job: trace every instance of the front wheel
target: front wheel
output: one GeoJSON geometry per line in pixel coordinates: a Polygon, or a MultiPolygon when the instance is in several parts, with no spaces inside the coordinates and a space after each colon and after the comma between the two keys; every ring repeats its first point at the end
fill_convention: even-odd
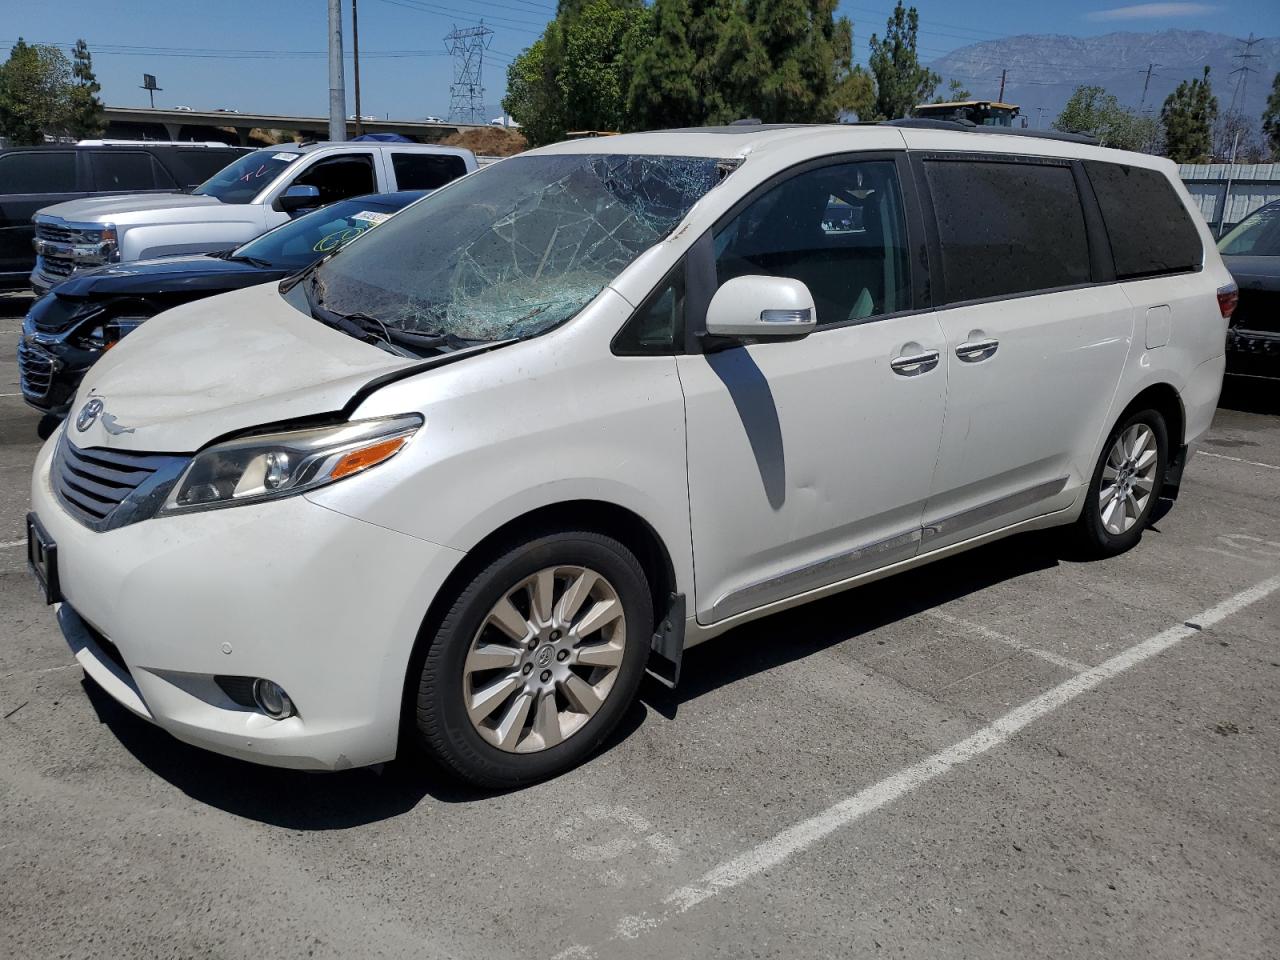
{"type": "Polygon", "coordinates": [[[1123,419],[1110,434],[1094,472],[1085,504],[1077,524],[1077,536],[1089,552],[1100,557],[1111,556],[1128,550],[1139,541],[1160,495],[1168,461],[1168,442],[1165,421],[1158,411],[1149,409],[1135,412],[1123,419]]]}
{"type": "Polygon", "coordinates": [[[641,566],[627,546],[608,536],[586,531],[550,533],[501,553],[462,590],[442,620],[425,657],[417,701],[417,727],[428,752],[461,777],[482,787],[506,788],[536,781],[569,769],[586,759],[616,726],[633,699],[643,674],[653,630],[651,593],[641,566]]]}

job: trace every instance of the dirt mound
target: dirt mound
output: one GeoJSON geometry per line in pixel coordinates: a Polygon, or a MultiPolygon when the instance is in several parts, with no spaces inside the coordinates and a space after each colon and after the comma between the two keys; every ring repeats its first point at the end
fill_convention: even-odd
{"type": "Polygon", "coordinates": [[[527,143],[523,135],[512,129],[493,126],[482,129],[474,129],[457,132],[446,137],[440,141],[441,145],[456,146],[469,149],[478,155],[504,157],[519,153],[527,148],[527,143]]]}

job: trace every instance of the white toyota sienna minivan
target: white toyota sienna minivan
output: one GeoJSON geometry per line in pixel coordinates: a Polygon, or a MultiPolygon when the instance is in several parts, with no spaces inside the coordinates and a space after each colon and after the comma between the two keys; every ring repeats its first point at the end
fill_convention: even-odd
{"type": "Polygon", "coordinates": [[[1223,377],[1225,332],[1236,290],[1169,160],[1097,148],[1076,138],[1020,136],[909,123],[877,126],[738,126],[566,142],[502,161],[451,184],[297,277],[193,303],[159,315],[103,357],[84,380],[67,423],[44,445],[35,467],[29,528],[31,564],[84,671],[125,707],[193,745],[263,763],[328,770],[381,762],[414,745],[475,784],[505,787],[552,775],[584,760],[620,720],[647,668],[674,680],[682,650],[744,622],[1014,533],[1062,524],[1100,556],[1134,546],[1160,497],[1175,497],[1184,464],[1210,424],[1223,377]]]}

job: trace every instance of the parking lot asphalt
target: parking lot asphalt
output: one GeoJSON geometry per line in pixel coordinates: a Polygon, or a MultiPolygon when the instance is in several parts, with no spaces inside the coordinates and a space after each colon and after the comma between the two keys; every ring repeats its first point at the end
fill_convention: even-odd
{"type": "Polygon", "coordinates": [[[1022,536],[741,628],[688,653],[677,692],[651,684],[607,749],[581,769],[540,786],[493,796],[399,765],[327,775],[283,772],[217,757],[183,745],[118,708],[81,675],[26,571],[22,539],[37,418],[20,403],[14,353],[23,301],[0,297],[0,877],[0,957],[221,957],[606,958],[1275,957],[1280,930],[1280,423],[1268,387],[1231,393],[1185,477],[1182,497],[1130,553],[1104,562],[1080,562],[1051,535],[1022,536]]]}

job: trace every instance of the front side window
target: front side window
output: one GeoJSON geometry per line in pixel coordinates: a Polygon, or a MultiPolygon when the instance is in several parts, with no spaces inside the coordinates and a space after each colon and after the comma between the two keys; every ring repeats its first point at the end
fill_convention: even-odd
{"type": "Polygon", "coordinates": [[[248,153],[224,167],[194,190],[194,194],[214,197],[225,203],[243,204],[249,203],[289,165],[304,156],[296,152],[273,150],[269,148],[248,153]]]}
{"type": "Polygon", "coordinates": [[[1243,220],[1219,241],[1219,252],[1225,256],[1280,256],[1280,202],[1274,202],[1256,210],[1243,220]]]}
{"type": "Polygon", "coordinates": [[[323,205],[347,198],[375,192],[377,188],[372,159],[369,154],[353,154],[329,158],[317,162],[294,180],[294,185],[314,185],[319,191],[319,204],[323,205]]]}
{"type": "Polygon", "coordinates": [[[1111,245],[1118,281],[1195,270],[1202,264],[1203,250],[1200,235],[1186,208],[1168,179],[1157,170],[1097,161],[1085,161],[1084,166],[1097,199],[1111,245]]]}
{"type": "Polygon", "coordinates": [[[910,288],[903,201],[893,160],[844,163],[817,168],[795,176],[756,198],[715,235],[717,284],[745,275],[766,275],[792,278],[804,282],[814,298],[819,326],[863,320],[909,308],[910,288]]]}
{"type": "Polygon", "coordinates": [[[672,231],[699,198],[719,182],[718,161],[709,158],[618,154],[561,154],[511,158],[433,193],[316,269],[304,286],[311,304],[333,313],[366,315],[391,328],[426,335],[444,335],[470,342],[535,336],[570,319],[599,294],[633,260],[672,231]]]}
{"type": "Polygon", "coordinates": [[[463,158],[453,154],[437,154],[402,152],[393,152],[391,157],[394,174],[398,190],[435,190],[462,176],[467,172],[463,158]]]}
{"type": "Polygon", "coordinates": [[[11,153],[0,156],[0,194],[16,195],[72,192],[76,190],[75,154],[68,151],[32,151],[17,153],[11,153]]]}
{"type": "Polygon", "coordinates": [[[685,298],[685,268],[682,262],[675,270],[647,299],[623,328],[613,342],[613,352],[620,356],[668,355],[678,352],[678,347],[683,345],[685,298]]]}
{"type": "Polygon", "coordinates": [[[924,164],[940,239],[945,301],[950,303],[1037,292],[1087,283],[1092,279],[1084,214],[1071,167],[1057,163],[937,159],[927,159],[924,164]]]}

